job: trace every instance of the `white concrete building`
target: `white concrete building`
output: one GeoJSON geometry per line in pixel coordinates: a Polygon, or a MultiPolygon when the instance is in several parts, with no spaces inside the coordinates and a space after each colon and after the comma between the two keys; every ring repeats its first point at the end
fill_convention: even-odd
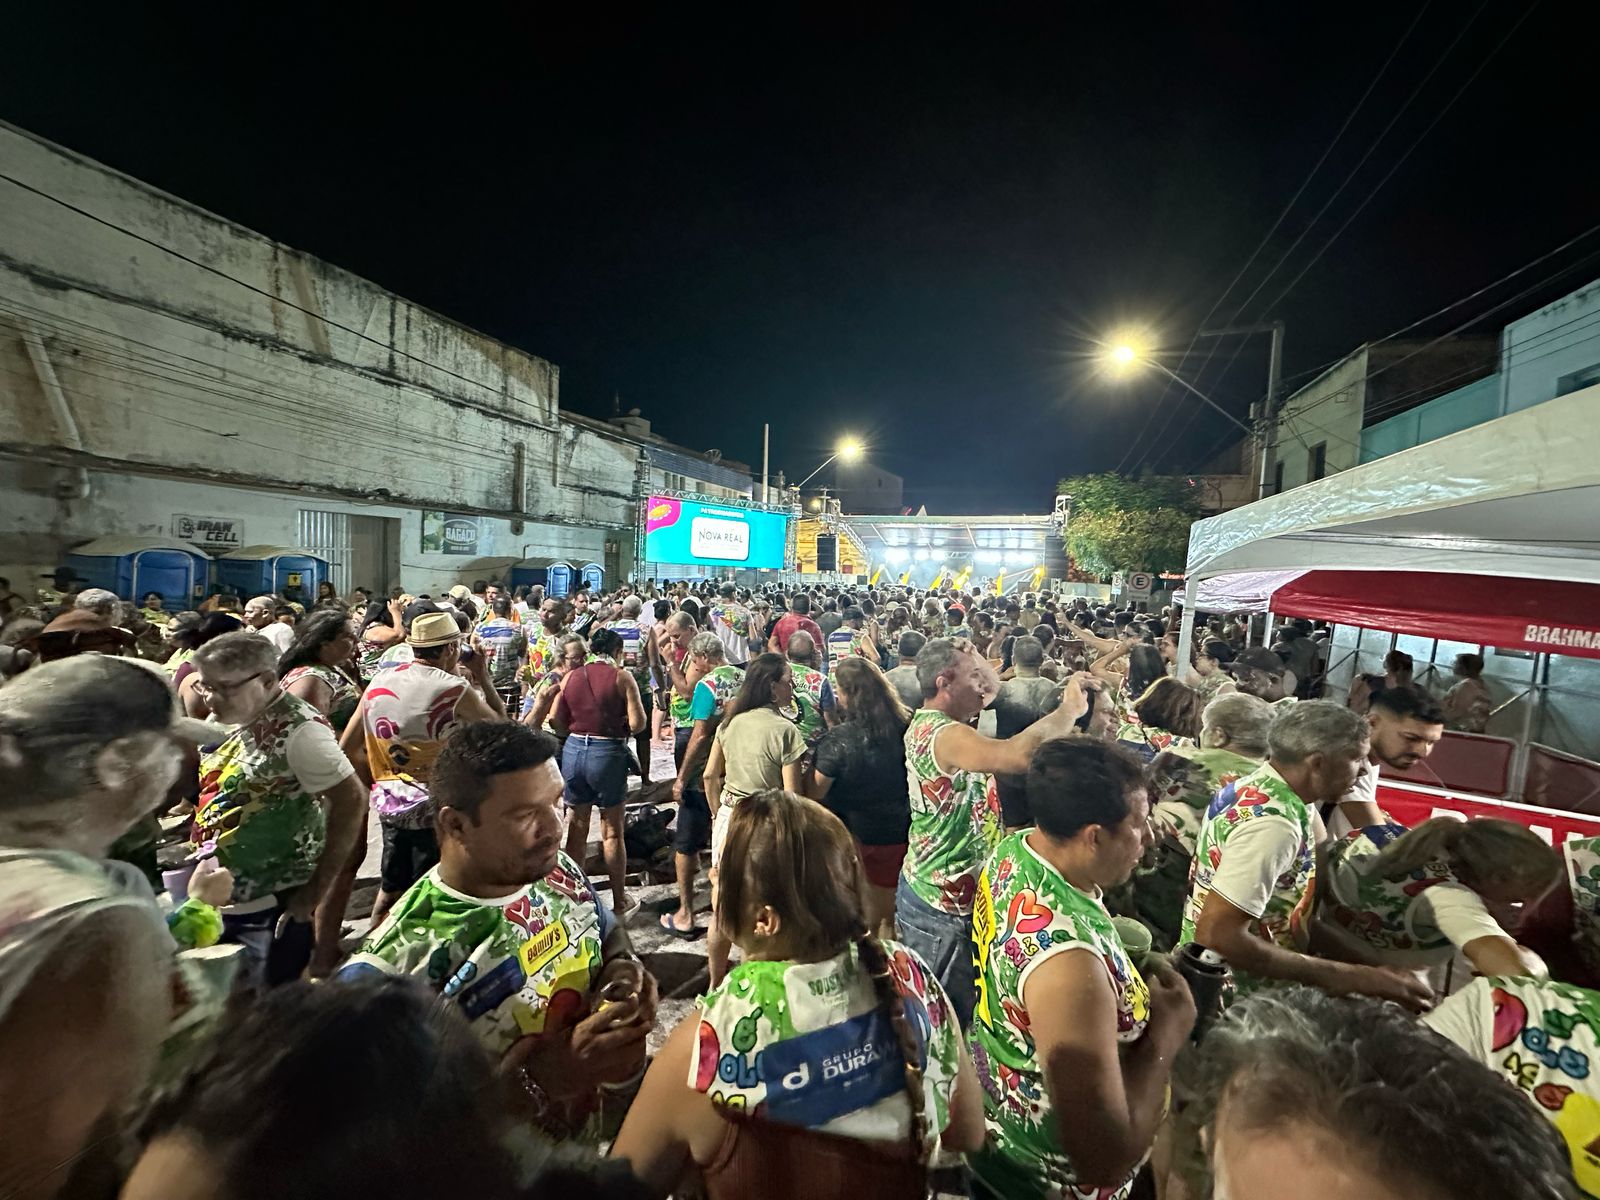
{"type": "MultiPolygon", "coordinates": [[[[555,365],[476,333],[348,273],[13,127],[0,125],[0,175],[0,226],[0,573],[24,593],[75,544],[113,534],[201,540],[202,549],[263,543],[303,547],[332,558],[338,585],[437,591],[457,580],[462,563],[496,555],[601,563],[610,579],[631,572],[638,502],[655,483],[647,440],[602,422],[561,418],[555,365]],[[451,523],[452,541],[439,536],[448,514],[469,519],[451,523]]],[[[683,461],[705,463],[711,483],[726,484],[726,468],[676,447],[683,461]]]]}

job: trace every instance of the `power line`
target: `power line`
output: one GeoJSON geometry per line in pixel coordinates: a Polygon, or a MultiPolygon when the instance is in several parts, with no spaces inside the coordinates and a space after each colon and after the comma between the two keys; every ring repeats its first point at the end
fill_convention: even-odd
{"type": "MultiPolygon", "coordinates": [[[[1348,173],[1344,179],[1314,215],[1311,221],[1295,238],[1277,262],[1257,284],[1236,310],[1230,324],[1238,322],[1255,298],[1283,266],[1299,245],[1353,180],[1433,77],[1448,59],[1456,47],[1487,6],[1490,0],[1482,0],[1479,6],[1446,47],[1428,71],[1412,90],[1348,173]]],[[[1438,122],[1460,96],[1462,91],[1458,91],[1412,145],[1407,149],[1378,186],[1382,185],[1406,159],[1414,148],[1438,122]]],[[[1317,255],[1267,308],[1263,312],[1268,312],[1288,294],[1315,262],[1355,217],[1353,213],[1317,255]]],[[[1244,344],[1241,340],[1222,369],[1219,378],[1227,375],[1242,352],[1244,344]]],[[[1181,437],[1198,414],[1191,413],[1188,419],[1175,437],[1181,437]]],[[[1151,457],[1165,432],[1165,425],[1146,457],[1151,457]]],[[[1369,202],[1374,189],[1357,209],[1356,214],[1369,202]]],[[[1487,59],[1469,79],[1468,84],[1487,64],[1487,59]]],[[[1490,53],[1490,59],[1499,50],[1490,53]]],[[[1168,426],[1172,419],[1169,415],[1168,426]]],[[[1395,52],[1400,48],[1397,44],[1395,52]]]]}
{"type": "MultiPolygon", "coordinates": [[[[145,362],[166,371],[183,372],[216,387],[248,388],[248,394],[236,398],[260,405],[267,396],[286,401],[277,409],[303,423],[322,423],[330,432],[349,433],[349,424],[336,417],[323,418],[317,414],[320,406],[337,399],[342,383],[275,363],[272,370],[307,380],[316,391],[283,390],[284,385],[257,376],[118,333],[13,300],[0,301],[0,314],[5,313],[71,340],[74,346],[108,361],[117,357],[126,362],[145,362]],[[112,338],[153,352],[145,355],[98,339],[112,338]],[[240,382],[212,377],[211,373],[237,376],[240,382]],[[200,370],[179,365],[171,359],[195,364],[200,370]]],[[[488,450],[484,445],[448,435],[434,426],[408,425],[397,415],[390,424],[397,437],[440,445],[453,444],[470,453],[480,455],[488,450]]],[[[215,351],[215,344],[186,337],[172,330],[167,336],[215,351]]],[[[429,390],[411,385],[398,385],[431,397],[429,390]]],[[[343,364],[330,364],[330,370],[350,374],[343,364]]],[[[404,411],[397,397],[395,404],[404,411]]]]}
{"type": "MultiPolygon", "coordinates": [[[[1600,224],[1595,224],[1558,246],[1459,299],[1380,338],[1365,344],[1370,348],[1392,340],[1448,312],[1484,295],[1600,231],[1600,224]]],[[[1344,355],[1286,377],[1284,383],[1320,374],[1349,356],[1344,355]]],[[[1535,288],[1543,286],[1594,257],[1592,254],[1544,278],[1535,288]]],[[[1463,328],[1504,307],[1505,301],[1456,328],[1463,328]]],[[[1518,296],[1527,294],[1526,290],[1518,296]]]]}
{"type": "MultiPolygon", "coordinates": [[[[1342,394],[1358,384],[1366,383],[1400,366],[1496,312],[1542,290],[1557,278],[1600,257],[1599,248],[1471,318],[1419,345],[1409,353],[1367,374],[1347,387],[1318,399],[1301,411],[1310,411],[1342,394]]],[[[1532,344],[1569,325],[1590,318],[1587,314],[1540,332],[1522,340],[1517,345],[1532,344]]],[[[1371,343],[1368,348],[1377,344],[1371,343]]]]}
{"type": "Polygon", "coordinates": [[[441,374],[483,390],[499,400],[504,396],[499,389],[413,354],[298,304],[291,300],[253,284],[80,207],[68,201],[0,171],[0,178],[23,190],[47,200],[81,216],[170,255],[190,265],[227,280],[275,303],[294,310],[397,356],[413,361],[441,374]]]}
{"type": "Polygon", "coordinates": [[[1448,113],[1537,8],[1542,0],[1535,0],[1523,12],[1519,18],[1428,124],[1373,187],[1368,190],[1362,200],[1328,240],[1275,299],[1266,306],[1265,312],[1270,312],[1281,302],[1357,217],[1406,161],[1417,147],[1448,113]]]}
{"type": "MultiPolygon", "coordinates": [[[[1180,358],[1176,371],[1181,372],[1199,338],[1199,334],[1256,260],[1310,184],[1361,110],[1433,1],[1425,0],[1388,55],[1313,166],[1245,262],[1196,327],[1196,332],[1180,358]]],[[[1168,380],[1140,432],[1129,446],[1115,471],[1120,472],[1144,436],[1171,389],[1172,384],[1168,380]]],[[[1201,375],[1215,352],[1215,344],[1213,340],[1199,369],[1201,375]]],[[[1165,432],[1165,424],[1156,437],[1157,443],[1165,432]]]]}
{"type": "MultiPolygon", "coordinates": [[[[1482,321],[1493,314],[1545,289],[1556,280],[1600,258],[1600,249],[1596,249],[1544,276],[1503,300],[1477,313],[1419,346],[1414,351],[1364,376],[1347,387],[1319,398],[1300,411],[1309,412],[1344,395],[1349,389],[1391,370],[1430,348],[1482,321]]],[[[1482,287],[1365,345],[1369,351],[1478,298],[1571,248],[1600,230],[1599,223],[1482,287]]],[[[1290,381],[1308,376],[1320,375],[1351,356],[1346,354],[1290,377],[1290,381]]],[[[1531,344],[1553,331],[1544,331],[1515,345],[1531,344]]],[[[1179,432],[1179,436],[1188,429],[1186,424],[1179,432]]],[[[1573,321],[1552,328],[1558,330],[1573,321]]],[[[1192,413],[1190,423],[1198,413],[1192,413]]]]}

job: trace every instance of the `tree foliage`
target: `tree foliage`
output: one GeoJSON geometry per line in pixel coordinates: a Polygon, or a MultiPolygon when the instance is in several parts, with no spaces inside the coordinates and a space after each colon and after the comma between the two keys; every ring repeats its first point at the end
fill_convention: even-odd
{"type": "Polygon", "coordinates": [[[1190,525],[1201,515],[1194,486],[1182,477],[1148,477],[1139,480],[1107,473],[1063,479],[1058,490],[1073,497],[1066,539],[1067,553],[1080,567],[1104,575],[1116,571],[1142,570],[1160,573],[1182,571],[1186,561],[1190,525]]]}

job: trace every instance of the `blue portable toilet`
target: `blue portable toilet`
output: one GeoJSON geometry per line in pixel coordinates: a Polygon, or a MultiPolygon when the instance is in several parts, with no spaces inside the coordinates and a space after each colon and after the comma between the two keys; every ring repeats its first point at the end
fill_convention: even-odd
{"type": "Polygon", "coordinates": [[[167,539],[115,536],[93,539],[68,553],[64,565],[78,573],[90,586],[107,589],[138,604],[148,592],[160,593],[167,611],[176,612],[192,608],[203,593],[209,573],[210,556],[190,544],[167,539]]]}
{"type": "Polygon", "coordinates": [[[604,568],[598,564],[591,562],[579,569],[578,575],[581,585],[586,587],[597,595],[603,590],[604,568]]]}
{"type": "Polygon", "coordinates": [[[546,597],[566,597],[573,589],[576,572],[570,563],[546,558],[530,558],[521,561],[511,568],[509,582],[513,587],[521,585],[544,585],[546,597]]]}
{"type": "Polygon", "coordinates": [[[245,601],[256,595],[285,593],[288,588],[298,588],[298,601],[308,608],[315,603],[319,584],[331,577],[330,564],[324,559],[297,548],[267,545],[254,545],[230,552],[216,560],[216,581],[245,601]]]}

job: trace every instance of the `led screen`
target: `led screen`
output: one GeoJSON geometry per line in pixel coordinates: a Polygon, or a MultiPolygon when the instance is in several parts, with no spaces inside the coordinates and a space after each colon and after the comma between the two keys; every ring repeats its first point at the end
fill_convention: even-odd
{"type": "Polygon", "coordinates": [[[782,514],[653,496],[647,502],[645,559],[650,562],[670,564],[700,564],[751,569],[784,567],[788,517],[782,514]]]}

